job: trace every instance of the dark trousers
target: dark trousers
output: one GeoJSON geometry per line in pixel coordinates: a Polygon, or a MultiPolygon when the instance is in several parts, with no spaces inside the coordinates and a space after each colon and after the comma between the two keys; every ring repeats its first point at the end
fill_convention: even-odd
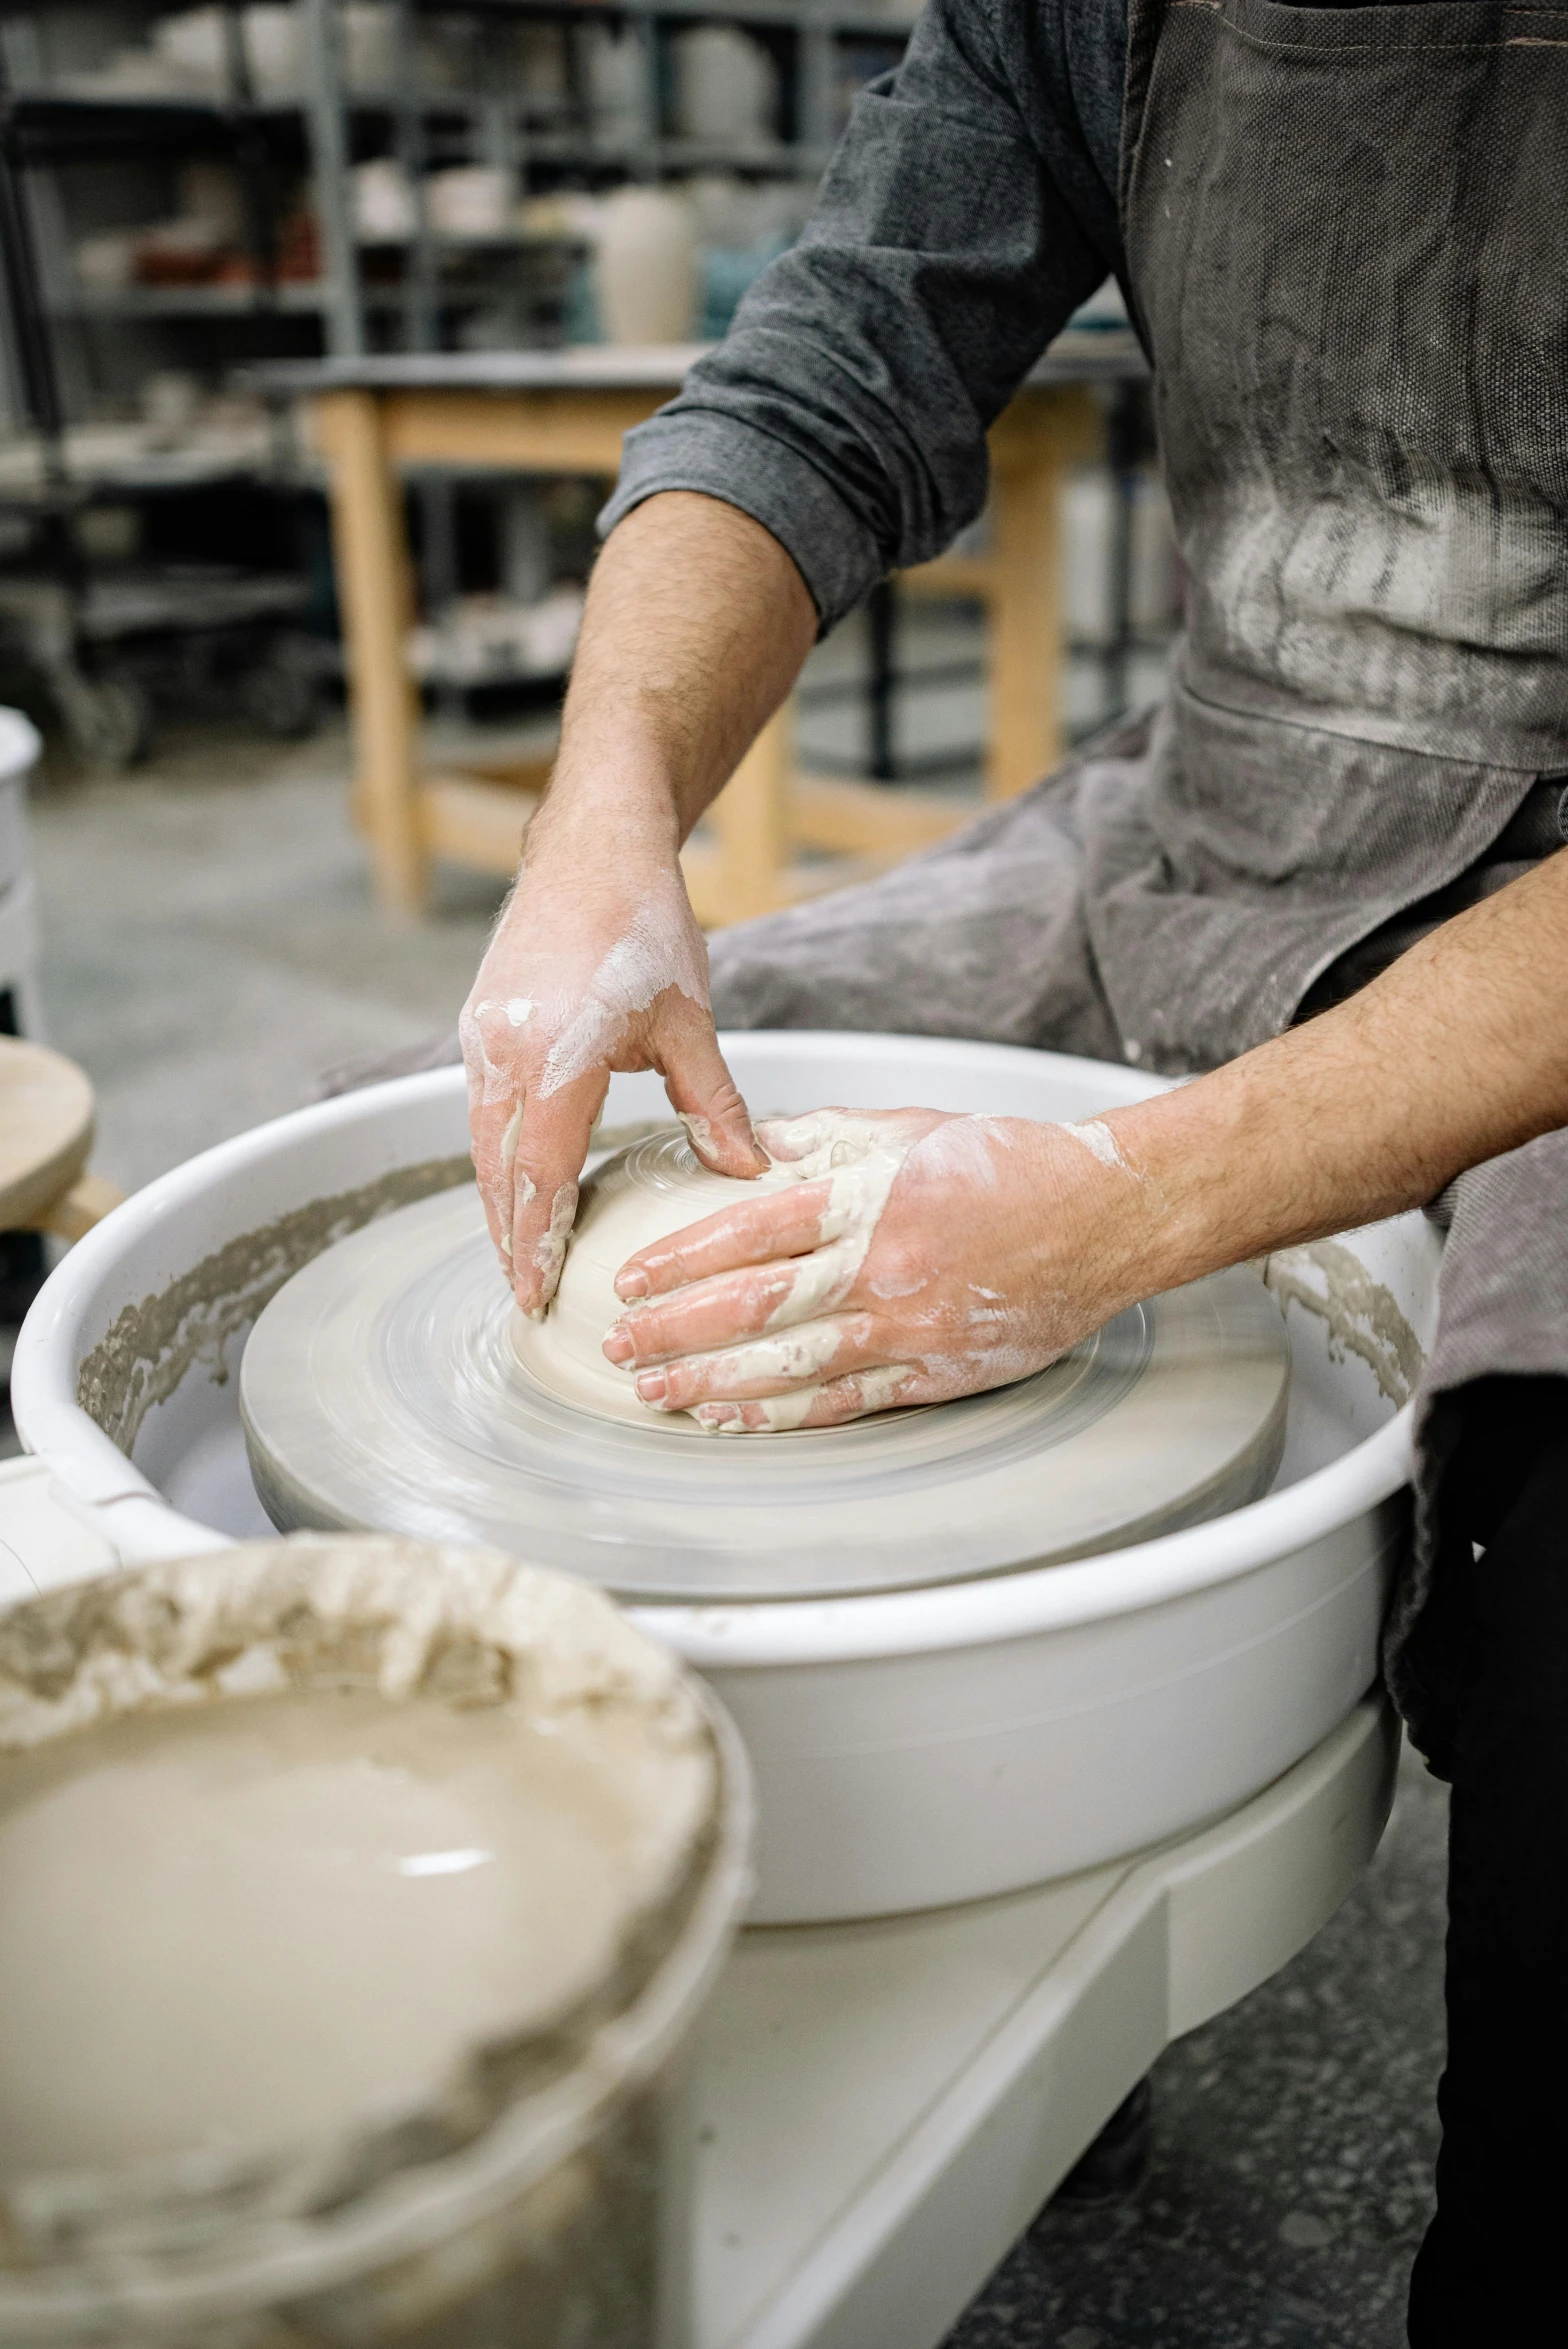
{"type": "Polygon", "coordinates": [[[1442,1488],[1443,1546],[1435,1612],[1450,1670],[1452,1739],[1440,1762],[1452,1782],[1446,1994],[1449,2050],[1438,2097],[1443,2137],[1437,2169],[1437,2211],[1414,2268],[1408,2313],[1411,2349],[1481,2349],[1481,2344],[1568,2339],[1568,2290],[1561,2247],[1568,2203],[1568,1379],[1495,1377],[1455,1397],[1459,1432],[1442,1488]]]}

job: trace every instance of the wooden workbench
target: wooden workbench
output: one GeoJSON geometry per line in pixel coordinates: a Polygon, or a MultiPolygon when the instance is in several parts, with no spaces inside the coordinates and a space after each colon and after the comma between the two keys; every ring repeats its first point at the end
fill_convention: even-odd
{"type": "MultiPolygon", "coordinates": [[[[623,437],[678,389],[697,349],[592,347],[553,353],[408,356],[274,366],[258,373],[268,391],[304,397],[329,477],[356,746],[355,811],[368,839],[378,895],[389,908],[418,909],[431,856],[509,875],[549,762],[449,773],[425,771],[419,749],[419,703],[405,654],[414,601],[399,476],[406,469],[615,476],[623,437]]],[[[1024,790],[1060,754],[1064,633],[1060,608],[1059,504],[1063,469],[1096,453],[1101,425],[1089,385],[1142,375],[1145,365],[1130,334],[1076,332],[1055,343],[990,434],[994,488],[992,550],[984,559],[946,560],[905,576],[912,585],[983,597],[990,612],[988,797],[1002,799],[1024,790]]],[[[795,773],[790,705],[760,734],[683,859],[696,913],[709,928],[772,909],[806,892],[933,844],[973,812],[972,803],[795,773]],[[797,850],[818,852],[810,867],[796,865],[797,850]]]]}

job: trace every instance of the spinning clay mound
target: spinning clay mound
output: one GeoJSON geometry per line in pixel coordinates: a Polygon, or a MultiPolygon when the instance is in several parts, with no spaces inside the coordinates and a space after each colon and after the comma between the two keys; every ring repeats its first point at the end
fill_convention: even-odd
{"type": "Polygon", "coordinates": [[[251,1330],[241,1369],[241,1404],[256,1491],[279,1528],[375,1530],[486,1543],[590,1579],[625,1597],[705,1604],[746,1599],[828,1597],[925,1586],[1079,1558],[1222,1514],[1266,1492],[1282,1452],[1290,1354],[1280,1310],[1252,1269],[1231,1270],[1128,1310],[1047,1369],[1012,1386],[935,1407],[887,1411],[837,1428],[783,1431],[731,1443],[710,1441],[687,1415],[650,1412],[600,1349],[618,1310],[612,1277],[644,1240],[700,1219],[753,1187],[706,1173],[673,1131],[636,1144],[593,1176],[554,1312],[541,1324],[522,1322],[501,1278],[475,1189],[445,1192],[390,1213],[327,1249],[281,1288],[251,1330]]]}

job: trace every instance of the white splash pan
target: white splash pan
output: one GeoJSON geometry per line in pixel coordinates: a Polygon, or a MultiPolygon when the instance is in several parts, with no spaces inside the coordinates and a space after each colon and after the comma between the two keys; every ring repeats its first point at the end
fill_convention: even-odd
{"type": "MultiPolygon", "coordinates": [[[[1284,1463],[1269,1495],[1218,1520],[1084,1561],[935,1588],[849,1599],[633,1611],[708,1677],[740,1725],[758,1774],[761,1812],[757,1922],[825,1920],[932,1908],[1045,1882],[1151,1845],[1233,1809],[1290,1768],[1346,1717],[1376,1677],[1378,1631],[1391,1576],[1408,1539],[1409,1404],[1399,1407],[1387,1330],[1405,1317],[1405,1368],[1434,1325],[1440,1240],[1415,1214],[1352,1235],[1335,1251],[1291,1259],[1292,1401],[1284,1463]]],[[[76,1401],[78,1367],[123,1309],[159,1292],[229,1242],[295,1209],[467,1146],[462,1075],[453,1068],[370,1089],[280,1119],[209,1151],[139,1192],[70,1252],[41,1293],[18,1342],[11,1391],[18,1428],[128,1562],[205,1548],[267,1528],[248,1477],[233,1377],[245,1331],[232,1334],[221,1382],[199,1362],[147,1416],[128,1461],[76,1401]]],[[[1074,1119],[1157,1092],[1158,1082],[1112,1065],[945,1039],[764,1031],[725,1038],[735,1076],[758,1112],[794,1112],[831,1102],[1074,1119]]],[[[665,1111],[657,1078],[615,1077],[605,1122],[625,1125],[665,1111]]]]}

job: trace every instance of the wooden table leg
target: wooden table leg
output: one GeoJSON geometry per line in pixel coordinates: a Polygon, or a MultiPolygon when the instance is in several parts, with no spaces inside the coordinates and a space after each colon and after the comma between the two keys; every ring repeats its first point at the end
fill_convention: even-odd
{"type": "Polygon", "coordinates": [[[784,875],[790,860],[788,804],[793,761],[793,700],[792,696],[763,728],[713,806],[712,821],[718,843],[718,882],[727,921],[737,921],[774,910],[785,901],[784,875]]]}
{"type": "Polygon", "coordinates": [[[367,833],[376,892],[383,906],[397,911],[418,912],[424,902],[426,861],[418,808],[418,698],[406,666],[405,643],[412,616],[411,575],[399,480],[387,457],[379,403],[372,392],[347,391],[321,395],[316,404],[317,437],[330,463],[336,568],[348,662],[357,769],[356,806],[367,833]]]}
{"type": "Polygon", "coordinates": [[[1001,419],[990,443],[994,483],[992,591],[989,619],[990,718],[986,790],[989,800],[1014,798],[1046,774],[1061,757],[1064,745],[1065,618],[1061,594],[1061,506],[1066,466],[1090,456],[1099,439],[1098,415],[1087,392],[1065,389],[1024,395],[1001,419]]]}

